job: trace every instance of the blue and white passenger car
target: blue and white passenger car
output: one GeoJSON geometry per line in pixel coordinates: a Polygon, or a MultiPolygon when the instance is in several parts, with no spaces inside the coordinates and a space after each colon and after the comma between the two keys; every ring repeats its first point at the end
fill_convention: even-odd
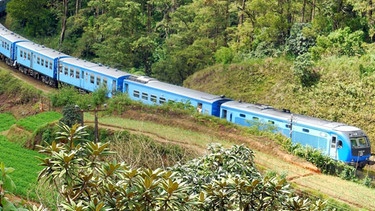
{"type": "Polygon", "coordinates": [[[16,65],[15,61],[17,60],[16,48],[16,44],[22,42],[28,42],[30,41],[25,38],[21,37],[21,36],[16,34],[11,31],[10,31],[2,25],[0,23],[0,43],[1,41],[0,49],[0,53],[1,59],[11,66],[15,66],[16,65]]]}
{"type": "Polygon", "coordinates": [[[128,94],[131,99],[140,101],[147,104],[162,104],[171,101],[176,102],[189,103],[196,108],[199,112],[210,115],[216,116],[218,117],[220,113],[220,105],[225,102],[231,100],[222,96],[214,95],[207,93],[194,90],[183,87],[161,82],[155,79],[149,77],[141,76],[132,76],[124,80],[123,92],[128,94]]]}
{"type": "Polygon", "coordinates": [[[299,143],[304,146],[310,146],[321,151],[324,154],[336,160],[340,160],[356,166],[363,167],[367,164],[371,155],[371,147],[367,135],[359,128],[341,123],[329,121],[302,115],[293,114],[286,110],[278,110],[269,106],[245,103],[234,101],[222,103],[220,116],[230,122],[245,126],[251,126],[255,125],[261,128],[266,126],[275,132],[279,132],[285,136],[291,138],[293,143],[299,143]]]}
{"type": "Polygon", "coordinates": [[[63,58],[59,60],[58,80],[63,83],[68,84],[89,92],[93,92],[102,86],[106,88],[108,97],[112,97],[114,93],[118,92],[122,92],[123,88],[122,89],[124,79],[128,77],[130,74],[116,69],[107,67],[100,64],[95,63],[82,60],[75,58],[63,58]]]}
{"type": "Polygon", "coordinates": [[[37,79],[39,79],[43,82],[52,86],[57,87],[57,76],[58,62],[60,58],[65,58],[70,56],[62,53],[50,48],[36,44],[32,42],[21,42],[17,44],[16,52],[17,56],[17,62],[20,67],[21,71],[30,75],[37,79]]]}

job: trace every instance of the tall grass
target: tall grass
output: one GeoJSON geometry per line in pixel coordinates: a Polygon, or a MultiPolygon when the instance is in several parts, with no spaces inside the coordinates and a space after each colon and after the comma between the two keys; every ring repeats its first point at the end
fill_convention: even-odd
{"type": "Polygon", "coordinates": [[[185,148],[176,144],[168,143],[161,143],[152,139],[153,138],[143,135],[131,134],[126,131],[122,131],[114,134],[111,138],[111,150],[116,152],[116,154],[108,159],[113,159],[113,157],[118,161],[123,161],[134,168],[143,167],[154,169],[162,167],[164,168],[175,165],[175,164],[180,162],[183,163],[197,157],[198,153],[191,150],[185,148]]]}
{"type": "Polygon", "coordinates": [[[5,94],[12,97],[16,96],[19,103],[26,103],[35,101],[35,99],[39,99],[42,93],[41,91],[36,89],[30,85],[22,82],[22,81],[17,79],[13,77],[11,77],[10,73],[2,70],[0,70],[0,94],[5,94]]]}

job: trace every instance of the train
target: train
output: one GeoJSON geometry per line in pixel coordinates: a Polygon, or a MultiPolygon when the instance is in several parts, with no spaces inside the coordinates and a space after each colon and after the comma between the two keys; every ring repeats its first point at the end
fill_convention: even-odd
{"type": "Polygon", "coordinates": [[[63,84],[70,85],[87,92],[92,92],[101,87],[106,88],[109,98],[120,92],[125,93],[133,100],[140,101],[145,104],[158,105],[168,102],[181,102],[188,103],[196,108],[197,112],[223,119],[229,122],[246,127],[257,126],[261,129],[267,127],[275,133],[280,133],[289,138],[292,142],[318,149],[324,154],[333,159],[361,168],[370,163],[371,151],[370,140],[364,131],[357,127],[345,124],[293,113],[286,109],[279,110],[268,105],[256,104],[233,100],[222,95],[216,95],[163,82],[151,77],[134,75],[105,65],[79,59],[33,42],[15,33],[0,24],[0,59],[23,73],[31,76],[49,85],[57,88],[63,84]]]}

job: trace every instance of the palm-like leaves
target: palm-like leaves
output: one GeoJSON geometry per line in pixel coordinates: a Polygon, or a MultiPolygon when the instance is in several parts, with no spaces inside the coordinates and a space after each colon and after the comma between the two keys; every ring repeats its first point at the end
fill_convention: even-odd
{"type": "Polygon", "coordinates": [[[324,210],[324,203],[313,203],[309,200],[293,196],[285,179],[276,177],[262,177],[256,168],[253,161],[254,156],[251,150],[243,146],[235,146],[230,149],[225,149],[219,145],[210,145],[211,154],[201,158],[193,160],[184,165],[177,165],[168,170],[132,169],[123,163],[111,162],[104,162],[102,157],[112,153],[108,147],[110,143],[96,143],[85,140],[86,133],[83,127],[75,125],[71,128],[61,124],[58,141],[41,148],[41,152],[50,154],[49,158],[41,159],[44,168],[39,175],[40,180],[44,178],[56,187],[63,199],[61,206],[64,210],[208,210],[247,210],[296,209],[303,210],[307,209],[324,210]]]}

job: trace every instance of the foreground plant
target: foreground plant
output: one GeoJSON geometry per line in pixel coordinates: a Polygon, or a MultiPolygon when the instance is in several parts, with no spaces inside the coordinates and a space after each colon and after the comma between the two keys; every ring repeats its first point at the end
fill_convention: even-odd
{"type": "Polygon", "coordinates": [[[294,194],[284,178],[267,176],[263,178],[255,166],[253,160],[253,151],[243,146],[234,146],[230,149],[226,149],[219,145],[212,145],[209,149],[211,153],[201,158],[193,160],[183,165],[177,165],[166,170],[160,169],[151,170],[142,168],[132,169],[125,164],[114,161],[105,162],[103,158],[112,153],[108,147],[110,143],[96,143],[85,140],[86,134],[83,127],[74,124],[71,128],[62,124],[58,139],[60,142],[53,141],[51,145],[40,146],[40,151],[50,156],[41,160],[44,168],[38,176],[39,181],[47,181],[54,186],[62,198],[58,206],[64,210],[273,210],[297,209],[302,210],[323,210],[327,207],[324,202],[319,201],[315,203],[308,199],[302,198],[294,194]]]}

